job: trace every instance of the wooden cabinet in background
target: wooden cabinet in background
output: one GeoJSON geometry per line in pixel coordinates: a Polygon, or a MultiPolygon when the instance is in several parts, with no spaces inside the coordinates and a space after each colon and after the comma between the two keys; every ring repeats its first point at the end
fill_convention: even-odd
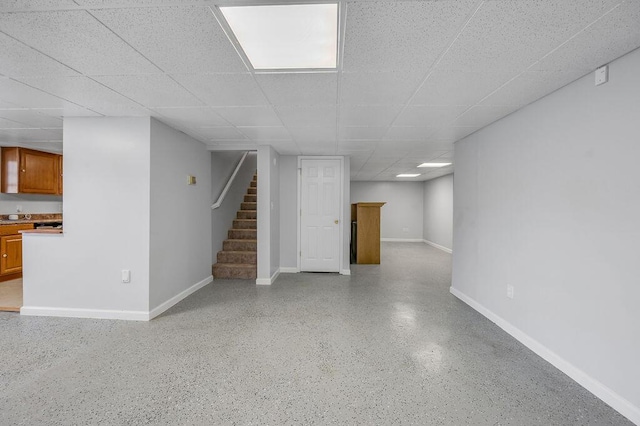
{"type": "Polygon", "coordinates": [[[361,264],[380,264],[380,208],[386,203],[382,202],[364,202],[360,203],[352,204],[351,215],[351,220],[356,222],[356,263],[361,264]]]}
{"type": "Polygon", "coordinates": [[[22,236],[19,231],[24,230],[33,229],[34,224],[13,224],[9,225],[0,225],[0,281],[5,281],[11,279],[20,278],[22,275],[22,236]]]}
{"type": "Polygon", "coordinates": [[[61,173],[62,155],[16,147],[2,147],[2,171],[1,192],[8,193],[41,194],[62,195],[62,178],[61,173]]]}

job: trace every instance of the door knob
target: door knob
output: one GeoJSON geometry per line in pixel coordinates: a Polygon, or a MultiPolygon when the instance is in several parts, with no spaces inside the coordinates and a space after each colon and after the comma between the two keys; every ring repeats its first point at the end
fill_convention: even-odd
{"type": "Polygon", "coordinates": [[[6,258],[8,255],[6,253],[1,256],[4,258],[6,258]]]}
{"type": "Polygon", "coordinates": [[[339,220],[335,220],[334,223],[337,224],[339,223],[339,220]]]}

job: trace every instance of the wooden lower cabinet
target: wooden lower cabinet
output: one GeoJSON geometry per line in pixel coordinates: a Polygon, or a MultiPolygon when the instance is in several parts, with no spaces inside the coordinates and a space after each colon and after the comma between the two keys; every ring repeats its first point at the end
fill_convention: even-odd
{"type": "Polygon", "coordinates": [[[33,224],[10,224],[6,225],[0,225],[0,282],[22,277],[22,236],[19,231],[24,230],[33,229],[33,224]]]}
{"type": "Polygon", "coordinates": [[[0,237],[0,275],[18,273],[22,271],[22,235],[19,234],[0,237]]]}

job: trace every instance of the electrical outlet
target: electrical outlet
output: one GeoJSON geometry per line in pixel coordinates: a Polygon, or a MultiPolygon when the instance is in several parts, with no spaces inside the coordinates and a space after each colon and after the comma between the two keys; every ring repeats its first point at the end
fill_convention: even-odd
{"type": "Polygon", "coordinates": [[[512,285],[508,285],[507,288],[507,296],[509,299],[513,299],[514,297],[514,287],[512,285]]]}
{"type": "Polygon", "coordinates": [[[126,269],[121,271],[121,277],[122,283],[129,283],[131,279],[131,277],[130,270],[126,270],[126,269]]]}

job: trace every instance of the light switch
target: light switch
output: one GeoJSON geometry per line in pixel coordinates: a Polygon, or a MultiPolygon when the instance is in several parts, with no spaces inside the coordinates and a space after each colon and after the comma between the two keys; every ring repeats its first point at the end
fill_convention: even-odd
{"type": "Polygon", "coordinates": [[[131,278],[130,275],[130,270],[122,270],[121,276],[122,282],[123,283],[129,283],[131,278]]]}

